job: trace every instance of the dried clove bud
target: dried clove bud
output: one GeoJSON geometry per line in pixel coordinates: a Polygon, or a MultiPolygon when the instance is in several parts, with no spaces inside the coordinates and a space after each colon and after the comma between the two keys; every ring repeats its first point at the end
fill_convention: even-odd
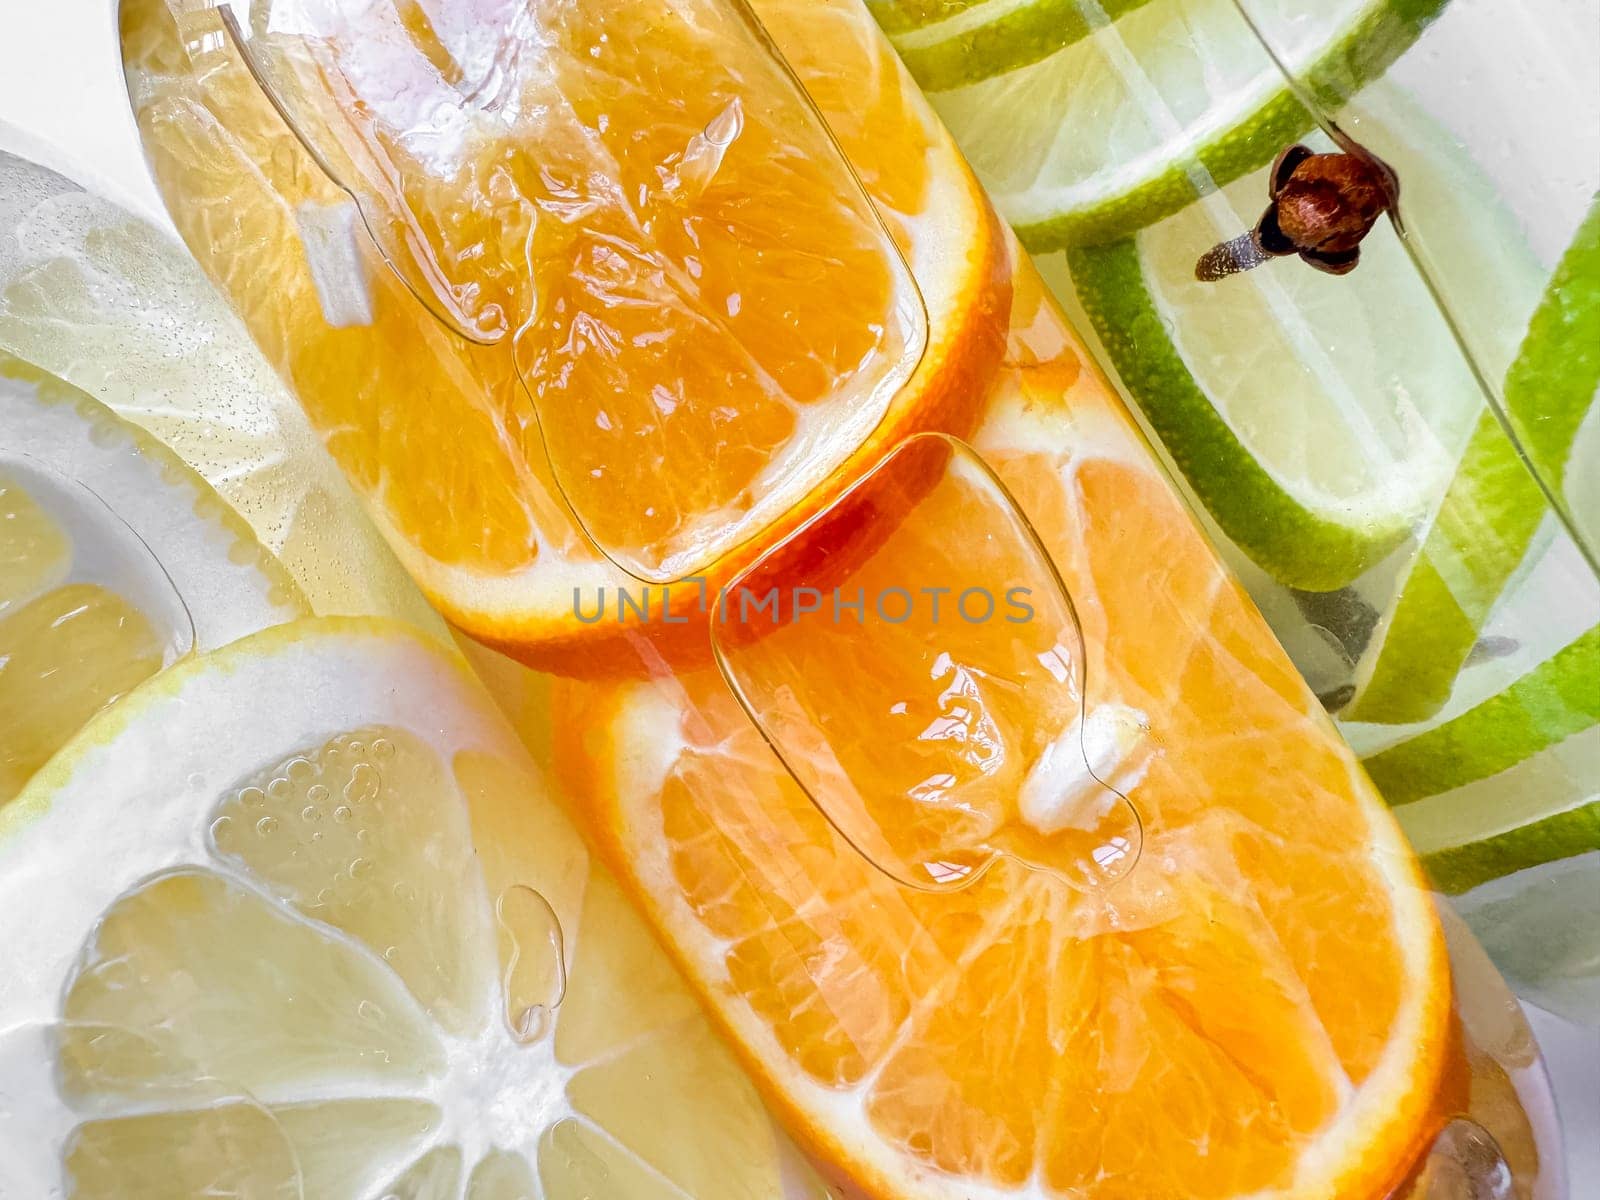
{"type": "Polygon", "coordinates": [[[1363,153],[1345,152],[1318,154],[1298,143],[1280,153],[1269,176],[1269,205],[1254,230],[1210,249],[1196,263],[1196,278],[1210,282],[1253,268],[1271,258],[1296,255],[1315,268],[1338,276],[1353,270],[1359,261],[1360,243],[1395,200],[1394,176],[1377,160],[1363,153]]]}

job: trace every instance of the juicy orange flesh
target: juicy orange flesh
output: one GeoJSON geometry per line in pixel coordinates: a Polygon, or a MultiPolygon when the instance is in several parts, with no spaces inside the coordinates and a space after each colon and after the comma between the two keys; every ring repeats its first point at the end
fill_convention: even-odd
{"type": "Polygon", "coordinates": [[[95,713],[162,667],[164,646],[148,618],[119,594],[96,583],[58,583],[70,564],[71,549],[69,535],[19,485],[0,474],[0,805],[11,799],[43,763],[95,713]]]}
{"type": "MultiPolygon", "coordinates": [[[[1087,706],[1114,699],[1146,713],[1155,753],[1131,797],[1144,821],[1144,857],[1129,877],[1105,893],[1083,893],[1005,860],[965,891],[934,895],[904,889],[858,856],[803,794],[711,672],[658,685],[680,698],[682,751],[657,794],[611,795],[590,773],[617,753],[596,732],[557,751],[622,869],[664,831],[674,885],[719,953],[735,998],[771,1031],[791,1065],[827,1088],[865,1089],[865,1113],[879,1136],[933,1167],[1007,1187],[1035,1178],[1052,1189],[1099,1198],[1236,1195],[1290,1183],[1302,1152],[1333,1122],[1387,1047],[1408,981],[1387,884],[1373,865],[1359,777],[1241,590],[1224,574],[1168,485],[1150,466],[1098,383],[1078,374],[1071,337],[1028,280],[1032,300],[1017,311],[1009,364],[994,401],[1113,437],[1126,457],[1096,457],[1089,437],[1078,455],[995,445],[984,451],[1036,525],[1080,608],[1087,648],[1087,706]]],[[[619,693],[562,681],[552,702],[569,730],[604,726],[619,693]]],[[[868,744],[887,736],[882,724],[859,730],[868,744]]],[[[871,659],[863,655],[830,668],[847,674],[871,659]]]]}
{"type": "MultiPolygon", "coordinates": [[[[358,185],[371,224],[405,276],[458,326],[479,331],[497,308],[510,335],[494,346],[472,346],[422,309],[357,227],[351,239],[371,322],[329,326],[299,237],[303,226],[337,224],[344,196],[321,175],[204,14],[173,18],[166,0],[137,0],[123,7],[124,43],[146,145],[179,227],[296,387],[336,456],[409,541],[442,562],[499,574],[531,563],[544,543],[584,555],[548,476],[536,420],[511,359],[520,361],[563,485],[599,542],[652,555],[688,536],[700,514],[741,512],[778,484],[768,476],[787,448],[831,452],[830,432],[884,404],[920,343],[914,289],[890,242],[815,119],[731,8],[709,5],[693,24],[646,6],[534,6],[519,59],[492,83],[461,81],[450,50],[465,34],[414,19],[378,65],[344,52],[323,90],[373,92],[359,107],[344,93],[339,114],[313,108],[309,86],[279,88],[321,148],[347,112],[335,164],[386,162],[398,184],[358,185]],[[445,99],[485,120],[425,142],[396,134],[407,118],[382,106],[395,96],[445,99]],[[364,70],[409,84],[389,94],[368,86],[364,70]],[[506,115],[544,105],[533,135],[506,115]]],[[[891,201],[921,192],[920,162],[895,163],[891,201]]]]}
{"type": "Polygon", "coordinates": [[[1081,633],[1051,569],[995,480],[974,455],[941,437],[909,441],[803,536],[827,542],[813,573],[794,574],[786,556],[772,556],[735,583],[728,619],[715,628],[723,660],[744,704],[812,796],[863,854],[899,880],[913,886],[956,886],[1003,852],[1075,881],[1100,874],[1093,852],[1103,847],[1119,859],[1108,839],[1136,834],[1112,827],[1121,816],[1120,800],[1087,775],[1081,733],[1081,633]],[[1035,793],[1047,811],[1018,801],[1035,793]]]}

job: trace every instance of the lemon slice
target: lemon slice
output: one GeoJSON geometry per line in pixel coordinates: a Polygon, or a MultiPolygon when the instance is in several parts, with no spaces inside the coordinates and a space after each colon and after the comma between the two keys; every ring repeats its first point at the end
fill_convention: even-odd
{"type": "Polygon", "coordinates": [[[281,566],[257,540],[248,524],[200,477],[157,440],[70,385],[24,363],[0,354],[0,450],[10,456],[24,456],[59,478],[80,484],[144,544],[167,576],[193,622],[195,645],[202,651],[308,612],[303,595],[281,566]]]}
{"type": "Polygon", "coordinates": [[[543,1200],[772,1197],[783,1195],[781,1144],[759,1101],[609,877],[599,871],[474,678],[448,653],[397,623],[337,618],[293,622],[175,666],[96,719],[0,816],[0,937],[11,968],[0,989],[0,1088],[25,1104],[0,1103],[0,1194],[150,1199],[195,1196],[543,1200]]]}
{"type": "Polygon", "coordinates": [[[298,405],[192,259],[172,235],[48,167],[7,151],[23,140],[0,122],[0,348],[53,372],[161,439],[207,480],[252,525],[261,541],[280,559],[318,612],[396,616],[443,632],[437,618],[410,582],[312,431],[298,405]]]}
{"type": "Polygon", "coordinates": [[[309,611],[294,584],[223,501],[159,443],[61,382],[0,354],[0,805],[11,799],[51,754],[96,712],[163,667],[196,647],[210,648],[309,611]]]}

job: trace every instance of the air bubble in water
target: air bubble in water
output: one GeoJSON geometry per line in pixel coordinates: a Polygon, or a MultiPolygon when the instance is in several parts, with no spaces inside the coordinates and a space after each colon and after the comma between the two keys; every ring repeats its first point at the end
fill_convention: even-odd
{"type": "Polygon", "coordinates": [[[379,792],[381,782],[378,770],[369,763],[361,762],[356,764],[342,793],[344,799],[349,805],[361,804],[376,798],[379,792]]]}
{"type": "Polygon", "coordinates": [[[269,816],[264,816],[258,820],[255,827],[258,834],[262,836],[269,836],[276,831],[278,823],[275,817],[269,816]]]}
{"type": "Polygon", "coordinates": [[[527,885],[514,885],[503,890],[496,901],[496,915],[502,932],[502,956],[505,966],[502,982],[504,1010],[512,1037],[522,1044],[534,1044],[548,1034],[555,1010],[563,1000],[567,983],[562,926],[553,908],[541,893],[527,885]]]}

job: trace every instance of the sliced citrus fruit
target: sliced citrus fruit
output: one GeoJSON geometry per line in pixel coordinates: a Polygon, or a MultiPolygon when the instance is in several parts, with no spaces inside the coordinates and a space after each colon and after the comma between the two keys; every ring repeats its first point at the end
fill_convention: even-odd
{"type": "MultiPolygon", "coordinates": [[[[1315,124],[1232,0],[1157,0],[1141,5],[1037,63],[977,83],[933,94],[932,100],[1009,221],[1031,250],[1055,249],[1119,238],[1189,205],[1198,179],[1221,185],[1271,162],[1279,150],[1315,124]]],[[[1313,93],[1331,78],[1343,89],[1376,78],[1415,38],[1442,6],[1442,0],[1340,0],[1309,15],[1292,3],[1294,40],[1279,50],[1285,64],[1313,93]]]]}
{"type": "MultiPolygon", "coordinates": [[[[1420,721],[1436,714],[1449,699],[1462,667],[1491,614],[1524,563],[1549,512],[1549,501],[1532,472],[1542,471],[1556,495],[1570,479],[1568,461],[1600,387],[1600,353],[1592,346],[1600,328],[1600,207],[1594,207],[1551,280],[1506,379],[1504,397],[1507,415],[1534,461],[1530,463],[1511,442],[1494,413],[1482,414],[1423,542],[1401,578],[1393,606],[1383,618],[1359,667],[1356,694],[1343,713],[1347,719],[1391,724],[1420,721]]],[[[1579,534],[1593,515],[1574,510],[1579,534]]]]}
{"type": "Polygon", "coordinates": [[[744,1198],[782,1195],[780,1143],[756,1096],[615,884],[591,860],[486,695],[455,658],[401,624],[338,618],[292,622],[175,666],[93,721],[0,816],[0,933],[10,966],[0,993],[0,1186],[9,1194],[134,1198],[211,1195],[346,1198],[396,1195],[433,1200],[744,1198]]]}
{"type": "Polygon", "coordinates": [[[1071,284],[1120,378],[1201,504],[1240,549],[1279,582],[1322,592],[1345,585],[1394,549],[1427,514],[1444,487],[1475,412],[1476,380],[1397,239],[1384,230],[1364,243],[1361,270],[1339,279],[1285,260],[1214,283],[1196,280],[1194,265],[1203,252],[1253,224],[1267,198],[1265,175],[1248,176],[1125,241],[1068,252],[1071,284]]]}
{"type": "MultiPolygon", "coordinates": [[[[914,892],[869,864],[808,799],[712,671],[640,682],[556,681],[556,760],[596,838],[794,1131],[870,1194],[883,1197],[1382,1197],[1398,1184],[1433,1132],[1431,1112],[1445,1062],[1450,993],[1442,940],[1419,872],[1395,824],[1239,587],[1228,577],[1031,273],[1019,276],[1012,353],[972,442],[1004,481],[1051,554],[1082,621],[1086,709],[1118,703],[1144,714],[1151,750],[1142,774],[1122,782],[1144,825],[1140,864],[1110,889],[1082,891],[1003,859],[962,891],[914,892]]],[[[840,672],[844,692],[857,658],[809,665],[840,672]]],[[[851,755],[852,770],[870,773],[871,755],[851,755]]],[[[858,729],[869,745],[890,726],[858,729]]]]}
{"type": "Polygon", "coordinates": [[[931,4],[916,0],[867,0],[867,6],[887,33],[917,82],[931,93],[977,82],[1039,61],[1090,34],[1097,25],[1109,22],[1150,0],[1114,0],[1091,8],[1075,0],[952,0],[931,4]]]}
{"type": "Polygon", "coordinates": [[[1589,794],[1600,770],[1600,630],[1591,629],[1504,690],[1446,722],[1363,758],[1363,764],[1399,817],[1438,886],[1448,893],[1460,893],[1491,879],[1544,863],[1600,850],[1600,801],[1589,794]]]}
{"type": "Polygon", "coordinates": [[[750,538],[826,478],[875,427],[921,357],[927,332],[919,295],[895,244],[810,103],[745,10],[714,0],[632,5],[490,4],[465,21],[446,8],[330,7],[288,21],[265,0],[236,40],[265,89],[316,158],[355,201],[368,232],[417,297],[467,341],[510,347],[562,495],[590,538],[630,574],[663,583],[695,573],[750,538]]]}
{"type": "MultiPolygon", "coordinates": [[[[123,53],[146,148],[181,233],[295,389],[332,453],[366,499],[409,570],[444,612],[472,634],[527,658],[562,658],[563,643],[581,643],[591,661],[603,660],[607,643],[627,642],[613,626],[584,626],[572,619],[574,588],[587,597],[628,581],[584,539],[553,483],[509,346],[471,344],[425,310],[353,221],[349,196],[332,185],[271,107],[211,12],[194,13],[163,0],[128,0],[122,5],[123,53]],[[353,280],[361,302],[345,312],[353,280]]],[[[927,309],[927,346],[915,374],[895,395],[877,428],[821,485],[755,541],[766,542],[790,529],[908,430],[970,409],[972,385],[1000,354],[1007,286],[993,217],[970,173],[863,10],[851,4],[798,5],[780,0],[758,6],[899,242],[927,309]]],[[[806,290],[806,271],[791,284],[739,302],[753,329],[802,317],[813,340],[862,316],[862,310],[806,290]]],[[[751,223],[752,253],[773,239],[810,243],[806,223],[835,204],[832,196],[795,194],[764,205],[758,171],[746,183],[752,213],[769,207],[782,228],[751,223]]],[[[758,430],[746,413],[725,412],[719,437],[762,456],[788,436],[788,416],[758,430]]],[[[659,96],[648,86],[611,99],[618,126],[647,129],[657,124],[659,96]]],[[[667,507],[698,493],[691,482],[663,473],[649,481],[667,507]]],[[[692,403],[705,404],[714,381],[685,367],[692,403]]],[[[641,44],[639,66],[683,40],[681,31],[654,48],[641,44]]],[[[883,279],[885,264],[870,255],[859,264],[868,278],[883,279]]],[[[693,587],[673,595],[674,607],[691,607],[698,596],[693,587]]],[[[596,448],[610,436],[595,428],[596,448]]],[[[580,106],[602,97],[577,95],[580,106]]]]}
{"type": "Polygon", "coordinates": [[[298,590],[245,525],[208,486],[154,439],[71,387],[27,365],[0,355],[0,805],[12,798],[32,774],[93,714],[191,648],[207,649],[308,612],[298,590]]]}
{"type": "Polygon", "coordinates": [[[203,476],[245,518],[322,614],[385,614],[440,629],[440,624],[363,512],[350,488],[321,447],[298,406],[189,255],[171,234],[50,168],[8,152],[18,139],[0,124],[0,348],[52,372],[152,433],[203,476]]]}

